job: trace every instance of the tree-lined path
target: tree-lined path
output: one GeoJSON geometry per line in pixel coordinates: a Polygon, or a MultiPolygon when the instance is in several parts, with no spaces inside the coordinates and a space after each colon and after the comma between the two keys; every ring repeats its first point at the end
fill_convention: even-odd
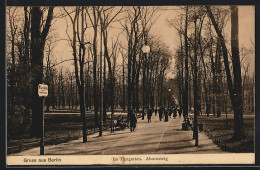
{"type": "MultiPolygon", "coordinates": [[[[199,146],[197,147],[194,146],[194,139],[192,139],[192,131],[181,131],[181,124],[184,118],[175,118],[177,119],[169,118],[169,122],[159,121],[158,117],[153,114],[151,123],[147,123],[147,119],[142,120],[139,118],[135,132],[130,132],[129,128],[121,131],[115,131],[114,133],[110,133],[110,131],[105,131],[102,137],[98,137],[98,133],[88,136],[88,142],[83,144],[81,139],[76,140],[65,143],[60,144],[51,146],[45,146],[45,155],[105,155],[150,154],[177,154],[184,153],[182,154],[199,153],[225,153],[212,142],[212,140],[207,137],[204,132],[199,132],[199,146]]],[[[39,155],[39,147],[28,150],[12,155],[39,155]]]]}
{"type": "Polygon", "coordinates": [[[255,137],[254,125],[255,105],[255,78],[254,63],[255,59],[254,20],[254,6],[87,6],[53,7],[37,6],[31,7],[9,6],[7,10],[7,48],[6,52],[7,94],[6,110],[7,132],[7,154],[18,152],[14,155],[83,155],[151,154],[200,153],[214,153],[222,151],[212,141],[218,145],[223,151],[235,153],[254,153],[255,137]],[[169,115],[178,113],[185,117],[193,115],[192,130],[188,131],[181,131],[183,118],[171,119],[167,122],[161,121],[153,115],[152,122],[148,123],[145,113],[149,116],[151,112],[169,115]],[[136,132],[131,133],[129,128],[124,129],[126,119],[130,117],[134,119],[133,112],[139,115],[136,132]],[[199,124],[203,124],[212,140],[197,128],[199,124]],[[43,83],[46,88],[44,97],[38,93],[43,83]],[[120,126],[121,131],[114,131],[114,125],[120,126]]]}

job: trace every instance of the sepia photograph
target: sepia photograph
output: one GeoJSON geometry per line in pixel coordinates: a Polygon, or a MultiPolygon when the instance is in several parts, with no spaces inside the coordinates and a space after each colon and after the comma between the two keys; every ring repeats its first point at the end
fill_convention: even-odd
{"type": "Polygon", "coordinates": [[[6,166],[19,165],[147,165],[251,165],[255,164],[255,6],[251,5],[203,5],[193,6],[186,6],[6,6],[6,129],[6,166]]]}

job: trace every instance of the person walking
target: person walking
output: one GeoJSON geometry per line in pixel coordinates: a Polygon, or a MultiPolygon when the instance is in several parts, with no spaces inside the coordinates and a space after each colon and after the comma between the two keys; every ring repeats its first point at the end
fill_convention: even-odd
{"type": "Polygon", "coordinates": [[[173,113],[171,106],[169,109],[169,116],[171,119],[172,111],[173,113]]]}
{"type": "Polygon", "coordinates": [[[163,114],[163,110],[161,106],[159,109],[159,120],[161,121],[163,114]]]}
{"type": "Polygon", "coordinates": [[[182,111],[183,110],[179,109],[178,108],[179,118],[181,118],[182,111]]]}
{"type": "Polygon", "coordinates": [[[174,120],[177,116],[177,108],[175,107],[173,111],[173,114],[174,120]]]}
{"type": "Polygon", "coordinates": [[[168,112],[165,108],[164,113],[165,118],[164,122],[168,122],[168,112]]]}
{"type": "Polygon", "coordinates": [[[135,131],[137,120],[136,116],[133,112],[133,110],[130,110],[129,121],[130,119],[130,129],[131,133],[133,131],[135,131]]]}
{"type": "Polygon", "coordinates": [[[147,114],[148,119],[148,123],[151,122],[152,113],[152,109],[150,107],[148,110],[148,116],[147,114]]]}

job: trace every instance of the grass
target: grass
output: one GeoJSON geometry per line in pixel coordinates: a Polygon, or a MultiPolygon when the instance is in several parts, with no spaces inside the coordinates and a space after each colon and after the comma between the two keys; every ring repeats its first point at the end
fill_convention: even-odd
{"type": "MultiPolygon", "coordinates": [[[[49,114],[45,116],[45,145],[53,145],[62,143],[77,139],[82,138],[82,121],[79,114],[73,114],[69,115],[67,114],[53,115],[49,114]]],[[[14,153],[40,146],[40,138],[31,138],[30,139],[29,134],[25,134],[25,135],[19,138],[10,140],[6,143],[8,144],[7,154],[14,153]]],[[[86,117],[87,121],[87,134],[89,135],[99,131],[99,127],[95,127],[94,116],[89,116],[89,115],[86,117]]],[[[110,128],[110,125],[111,119],[107,117],[107,119],[106,123],[104,123],[103,129],[106,130],[110,128]]]]}
{"type": "Polygon", "coordinates": [[[228,120],[226,123],[226,115],[222,113],[222,116],[218,118],[211,115],[207,118],[206,115],[202,115],[198,116],[198,123],[202,123],[204,132],[210,137],[215,144],[216,144],[224,151],[236,153],[254,153],[254,115],[244,114],[243,118],[244,124],[244,132],[245,136],[242,140],[238,141],[232,141],[228,140],[232,137],[234,130],[234,122],[233,118],[234,118],[233,114],[229,113],[227,119],[228,120]]]}

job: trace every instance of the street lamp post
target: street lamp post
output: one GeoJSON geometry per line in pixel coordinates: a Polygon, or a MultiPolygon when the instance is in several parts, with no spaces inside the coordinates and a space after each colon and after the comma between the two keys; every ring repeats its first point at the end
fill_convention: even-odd
{"type": "Polygon", "coordinates": [[[170,96],[171,88],[169,88],[168,91],[169,91],[168,100],[168,109],[170,105],[170,98],[171,94],[170,96]]]}
{"type": "Polygon", "coordinates": [[[142,48],[142,52],[144,53],[144,61],[143,65],[144,63],[143,68],[143,101],[142,116],[142,120],[144,120],[144,116],[145,102],[145,78],[146,64],[147,53],[151,52],[150,51],[150,47],[148,45],[144,45],[142,48]]]}

